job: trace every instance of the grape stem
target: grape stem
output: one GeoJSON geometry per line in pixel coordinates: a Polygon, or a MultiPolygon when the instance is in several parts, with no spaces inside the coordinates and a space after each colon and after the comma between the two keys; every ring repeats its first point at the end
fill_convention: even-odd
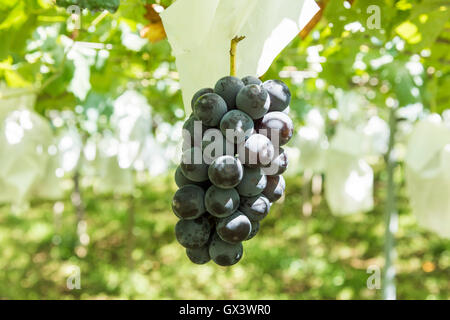
{"type": "Polygon", "coordinates": [[[245,39],[245,36],[241,36],[239,37],[235,36],[231,41],[230,56],[230,76],[236,76],[236,52],[237,44],[241,41],[245,39]]]}

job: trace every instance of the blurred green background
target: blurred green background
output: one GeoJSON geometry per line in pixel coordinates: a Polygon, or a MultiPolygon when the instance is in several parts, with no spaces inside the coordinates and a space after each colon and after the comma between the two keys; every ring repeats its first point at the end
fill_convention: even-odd
{"type": "MultiPolygon", "coordinates": [[[[228,269],[216,266],[212,263],[202,266],[193,265],[186,257],[183,249],[174,239],[173,227],[177,220],[169,208],[171,197],[176,188],[170,176],[153,182],[137,191],[133,201],[112,196],[100,199],[87,191],[85,196],[87,232],[90,238],[88,246],[81,246],[76,231],[76,213],[68,200],[54,205],[37,203],[25,214],[16,216],[3,207],[0,222],[1,259],[0,290],[2,298],[17,299],[130,299],[381,299],[381,291],[367,289],[367,268],[372,265],[383,267],[383,222],[382,203],[378,202],[376,208],[371,212],[343,218],[333,217],[324,202],[320,201],[311,217],[305,217],[300,210],[303,202],[301,178],[287,179],[287,193],[283,202],[274,205],[267,219],[263,221],[258,236],[244,245],[244,256],[240,263],[228,269]],[[67,278],[75,272],[74,265],[80,268],[81,290],[68,290],[66,284],[67,278]]],[[[449,281],[450,253],[448,242],[418,228],[403,196],[400,196],[400,228],[397,234],[398,266],[397,288],[399,299],[449,299],[450,285],[449,281]]],[[[382,197],[382,179],[376,195],[382,197]]]]}
{"type": "MultiPolygon", "coordinates": [[[[285,196],[272,209],[256,237],[244,245],[244,257],[239,264],[227,269],[211,264],[196,266],[187,259],[183,248],[176,242],[173,229],[177,220],[171,211],[171,199],[176,190],[173,175],[177,160],[176,153],[177,135],[187,114],[183,107],[175,63],[155,10],[170,5],[170,0],[155,1],[135,0],[122,1],[117,12],[82,10],[81,29],[71,28],[68,13],[50,0],[0,0],[0,101],[11,104],[10,89],[17,96],[36,95],[34,110],[48,122],[55,137],[61,137],[71,130],[75,131],[82,147],[115,134],[113,116],[117,98],[130,89],[144,96],[152,111],[148,133],[162,158],[149,158],[127,171],[133,181],[130,187],[121,185],[118,165],[99,175],[79,149],[76,165],[57,173],[64,194],[56,199],[43,199],[30,192],[19,198],[0,203],[0,299],[381,299],[381,291],[367,288],[368,268],[375,266],[383,270],[385,233],[384,213],[387,188],[387,173],[383,154],[377,154],[371,164],[374,171],[374,209],[348,216],[334,216],[324,198],[324,174],[319,170],[312,175],[296,158],[292,161],[285,196]],[[78,273],[82,288],[70,290],[66,281],[78,273]]],[[[281,53],[263,79],[280,78],[288,84],[293,94],[291,113],[297,128],[308,125],[307,113],[318,109],[325,119],[325,135],[331,139],[341,119],[336,120],[333,111],[339,110],[340,93],[354,93],[368,102],[354,115],[365,119],[374,114],[388,122],[391,108],[420,107],[419,115],[405,121],[411,125],[431,114],[445,115],[450,107],[450,2],[441,0],[412,0],[354,1],[317,1],[323,9],[310,25],[281,53]],[[380,10],[381,28],[368,29],[368,7],[375,4],[380,10]]],[[[405,181],[403,157],[399,156],[394,178],[397,185],[399,224],[396,240],[397,295],[399,299],[450,299],[450,241],[419,226],[412,212],[405,181]]],[[[398,139],[399,155],[406,147],[406,140],[398,139]]],[[[294,141],[289,147],[299,149],[294,141]]]]}

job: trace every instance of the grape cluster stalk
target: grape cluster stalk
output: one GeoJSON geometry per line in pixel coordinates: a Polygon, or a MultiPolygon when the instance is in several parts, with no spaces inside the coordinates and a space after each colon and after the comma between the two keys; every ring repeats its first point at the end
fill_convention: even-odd
{"type": "Polygon", "coordinates": [[[253,76],[248,76],[242,79],[232,76],[227,76],[220,79],[213,88],[201,88],[192,98],[192,114],[183,126],[183,153],[181,162],[175,173],[175,181],[179,188],[173,197],[172,208],[179,220],[175,227],[176,240],[185,248],[188,257],[194,264],[204,264],[212,260],[220,266],[231,266],[239,262],[243,255],[243,242],[252,239],[258,233],[261,221],[268,215],[272,204],[280,199],[285,191],[285,181],[282,175],[287,169],[288,163],[287,155],[282,147],[293,137],[293,123],[288,114],[291,95],[288,87],[280,80],[271,80],[264,82],[253,76]]]}

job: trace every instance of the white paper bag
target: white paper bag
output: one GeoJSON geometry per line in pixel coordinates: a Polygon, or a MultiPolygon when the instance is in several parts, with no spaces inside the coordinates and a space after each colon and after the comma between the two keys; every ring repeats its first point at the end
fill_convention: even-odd
{"type": "Polygon", "coordinates": [[[63,131],[58,137],[58,152],[60,160],[60,168],[62,168],[66,174],[71,174],[75,171],[79,164],[83,148],[83,144],[82,139],[78,131],[75,127],[73,127],[63,131]]]}
{"type": "Polygon", "coordinates": [[[131,194],[134,190],[134,176],[130,167],[125,169],[120,167],[118,158],[120,142],[112,135],[105,135],[99,142],[97,156],[93,165],[95,168],[96,176],[94,184],[94,192],[102,194],[108,193],[121,194],[119,195],[131,194]]]}
{"type": "Polygon", "coordinates": [[[329,150],[327,157],[327,162],[325,174],[325,196],[332,213],[336,215],[348,215],[372,210],[374,204],[373,199],[373,171],[366,161],[361,158],[356,157],[333,150],[329,150]]]}
{"type": "Polygon", "coordinates": [[[364,159],[364,148],[363,150],[364,137],[357,131],[349,128],[343,125],[339,125],[336,133],[330,143],[330,148],[327,153],[326,159],[325,180],[325,197],[333,214],[340,215],[348,215],[372,210],[374,204],[373,197],[373,170],[364,159]]]}
{"type": "Polygon", "coordinates": [[[236,68],[237,76],[242,77],[248,75],[260,76],[264,74],[277,56],[288,44],[306,25],[319,9],[316,3],[312,0],[178,0],[160,14],[175,57],[178,71],[180,75],[180,81],[185,109],[190,111],[190,102],[194,93],[198,90],[205,87],[213,87],[216,81],[230,73],[229,54],[231,40],[236,36],[246,36],[245,40],[238,44],[236,59],[236,68]]]}
{"type": "Polygon", "coordinates": [[[415,126],[409,142],[405,161],[406,165],[405,172],[406,176],[407,190],[410,200],[412,210],[417,219],[419,224],[425,228],[435,232],[443,237],[450,238],[450,129],[442,123],[428,119],[420,122],[415,126]]]}
{"type": "Polygon", "coordinates": [[[32,194],[33,198],[49,200],[58,200],[64,198],[65,191],[63,188],[63,178],[57,175],[60,165],[60,160],[57,154],[49,158],[46,168],[43,168],[44,175],[40,179],[36,181],[33,187],[32,194]]]}
{"type": "Polygon", "coordinates": [[[305,117],[305,125],[299,128],[292,144],[298,151],[298,153],[291,150],[289,154],[289,165],[288,172],[292,173],[307,170],[311,170],[317,173],[323,173],[325,167],[326,151],[328,148],[328,140],[325,131],[325,120],[318,109],[311,109],[305,117]]]}
{"type": "Polygon", "coordinates": [[[31,196],[33,186],[35,182],[43,178],[49,157],[47,151],[49,145],[53,139],[53,136],[50,125],[47,120],[43,118],[32,110],[33,105],[35,100],[35,96],[31,96],[22,95],[21,97],[1,100],[0,107],[0,202],[9,203],[20,204],[28,201],[31,196]]]}
{"type": "MultiPolygon", "coordinates": [[[[431,162],[433,158],[436,158],[438,153],[442,151],[444,146],[450,142],[450,129],[434,117],[429,118],[419,122],[415,127],[409,141],[405,160],[406,164],[412,169],[418,173],[427,171],[427,164],[431,162]]],[[[430,169],[429,165],[428,169],[430,169]]]]}
{"type": "Polygon", "coordinates": [[[134,90],[129,90],[122,94],[114,103],[114,111],[111,119],[111,123],[119,142],[118,159],[120,168],[130,168],[140,153],[145,142],[145,138],[151,131],[151,108],[144,96],[134,90]]]}
{"type": "Polygon", "coordinates": [[[369,120],[363,127],[362,132],[364,138],[363,145],[364,154],[368,156],[373,156],[377,157],[382,156],[386,154],[388,150],[389,139],[390,135],[390,131],[389,126],[386,121],[382,119],[377,116],[372,116],[369,120]]]}
{"type": "Polygon", "coordinates": [[[328,148],[328,141],[326,136],[320,132],[317,128],[310,126],[307,126],[300,128],[294,142],[296,147],[300,150],[299,155],[298,163],[300,167],[300,170],[311,170],[318,173],[323,173],[325,166],[326,152],[328,148]]]}
{"type": "Polygon", "coordinates": [[[134,190],[134,177],[133,172],[130,168],[126,169],[121,168],[118,161],[117,157],[100,157],[98,160],[98,165],[96,166],[98,175],[98,178],[94,184],[94,191],[99,194],[112,193],[122,195],[126,195],[131,194],[134,190]]]}

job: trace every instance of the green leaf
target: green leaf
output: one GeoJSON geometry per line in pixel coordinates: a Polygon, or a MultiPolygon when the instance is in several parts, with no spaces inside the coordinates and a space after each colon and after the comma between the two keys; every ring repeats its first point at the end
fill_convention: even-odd
{"type": "Polygon", "coordinates": [[[388,80],[391,85],[393,90],[395,93],[399,103],[399,106],[405,106],[412,103],[417,102],[420,98],[414,96],[412,91],[415,85],[411,76],[409,72],[406,68],[403,63],[398,61],[395,61],[384,66],[381,73],[382,78],[388,80]]]}

